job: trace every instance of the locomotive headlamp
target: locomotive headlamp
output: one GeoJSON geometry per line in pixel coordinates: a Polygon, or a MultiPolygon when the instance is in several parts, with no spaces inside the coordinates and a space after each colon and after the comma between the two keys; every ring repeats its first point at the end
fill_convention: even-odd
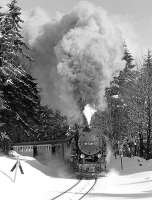
{"type": "Polygon", "coordinates": [[[85,156],[84,154],[81,154],[80,157],[81,158],[83,159],[85,156]]]}
{"type": "Polygon", "coordinates": [[[98,157],[99,158],[101,158],[101,154],[99,152],[98,157]]]}

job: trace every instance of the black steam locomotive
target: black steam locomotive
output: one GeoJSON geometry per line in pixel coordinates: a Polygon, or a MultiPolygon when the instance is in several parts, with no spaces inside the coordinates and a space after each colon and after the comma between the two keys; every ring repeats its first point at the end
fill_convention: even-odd
{"type": "Polygon", "coordinates": [[[71,159],[73,168],[76,175],[81,178],[83,177],[90,178],[106,175],[106,141],[105,137],[101,134],[99,129],[95,128],[90,128],[87,126],[83,128],[78,129],[76,134],[72,141],[72,155],[71,159]]]}

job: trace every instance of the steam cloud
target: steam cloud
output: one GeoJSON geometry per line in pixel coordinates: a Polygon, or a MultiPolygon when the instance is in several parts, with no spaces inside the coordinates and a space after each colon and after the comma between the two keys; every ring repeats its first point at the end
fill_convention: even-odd
{"type": "Polygon", "coordinates": [[[42,89],[41,93],[44,103],[49,105],[51,107],[58,109],[67,116],[70,122],[81,121],[81,113],[85,105],[89,104],[94,106],[98,109],[104,109],[106,105],[104,97],[105,89],[109,84],[112,79],[113,75],[123,68],[125,64],[121,61],[123,54],[123,41],[121,33],[107,14],[106,11],[87,2],[82,2],[69,13],[59,17],[55,20],[48,22],[48,18],[46,16],[46,21],[41,22],[39,27],[34,28],[34,22],[32,28],[37,31],[36,37],[35,39],[29,28],[30,20],[34,20],[34,15],[26,22],[24,27],[26,39],[27,39],[32,48],[32,53],[35,60],[31,69],[35,77],[37,78],[42,89]]]}

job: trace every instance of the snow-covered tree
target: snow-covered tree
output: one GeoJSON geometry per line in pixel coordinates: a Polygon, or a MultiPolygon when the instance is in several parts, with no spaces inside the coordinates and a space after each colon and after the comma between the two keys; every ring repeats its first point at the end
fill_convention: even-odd
{"type": "MultiPolygon", "coordinates": [[[[127,105],[128,112],[128,116],[129,116],[131,121],[138,126],[138,130],[139,138],[140,139],[142,148],[143,148],[143,140],[145,137],[146,141],[145,154],[146,159],[150,159],[150,154],[151,148],[150,150],[151,134],[152,129],[151,125],[152,119],[151,121],[152,115],[152,110],[151,106],[152,100],[152,81],[151,83],[152,77],[152,58],[151,53],[149,50],[148,53],[144,61],[143,66],[140,71],[139,71],[137,76],[131,84],[124,88],[123,97],[127,105]]],[[[140,150],[140,155],[143,155],[143,149],[140,150]]]]}
{"type": "Polygon", "coordinates": [[[27,62],[32,59],[23,51],[28,48],[25,43],[21,34],[21,28],[20,23],[23,22],[20,17],[21,13],[21,9],[17,5],[16,0],[14,0],[8,4],[8,12],[1,18],[0,23],[1,36],[0,43],[0,89],[2,92],[2,108],[0,111],[2,116],[1,121],[6,124],[1,129],[9,131],[10,134],[14,134],[9,128],[10,126],[14,130],[13,125],[22,132],[28,132],[30,136],[30,134],[34,135],[38,134],[38,126],[40,123],[40,119],[38,111],[39,111],[40,103],[39,88],[38,90],[37,84],[30,74],[23,69],[22,60],[26,58],[27,62]]]}
{"type": "Polygon", "coordinates": [[[125,104],[122,96],[125,87],[133,81],[135,77],[135,73],[133,69],[135,65],[133,63],[134,60],[126,45],[124,47],[124,57],[122,58],[125,62],[125,67],[122,72],[121,70],[118,76],[114,77],[113,81],[111,82],[110,87],[106,89],[106,95],[108,107],[108,115],[110,119],[111,123],[111,128],[114,141],[120,139],[120,136],[124,137],[128,135],[128,126],[127,128],[128,120],[126,108],[126,104],[125,104]]]}
{"type": "Polygon", "coordinates": [[[27,55],[25,53],[25,49],[28,49],[27,45],[25,43],[21,34],[21,31],[22,29],[20,24],[24,22],[23,21],[20,16],[21,16],[21,8],[17,6],[17,2],[16,0],[12,0],[12,2],[8,4],[8,11],[5,15],[0,22],[1,32],[1,42],[0,57],[2,64],[3,68],[5,66],[9,67],[10,64],[11,66],[12,67],[16,67],[18,59],[21,57],[25,57],[31,60],[31,58],[27,55]]]}

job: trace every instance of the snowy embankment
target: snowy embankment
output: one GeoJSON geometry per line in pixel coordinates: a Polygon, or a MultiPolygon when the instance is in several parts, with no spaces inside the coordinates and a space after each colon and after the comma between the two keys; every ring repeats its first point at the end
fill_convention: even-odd
{"type": "MultiPolygon", "coordinates": [[[[16,161],[15,158],[8,157],[1,154],[0,157],[0,200],[48,200],[57,195],[61,192],[67,189],[78,181],[69,177],[66,170],[60,170],[64,168],[62,163],[55,164],[49,161],[45,166],[33,158],[29,157],[25,157],[21,156],[21,164],[24,171],[24,175],[22,175],[18,169],[15,184],[14,181],[15,169],[12,173],[10,171],[16,161]],[[62,175],[62,177],[58,177],[62,175]]],[[[136,157],[132,158],[123,158],[123,168],[125,169],[121,170],[120,158],[116,159],[112,159],[109,165],[110,170],[106,177],[98,179],[97,183],[93,189],[84,199],[98,199],[106,200],[115,199],[125,200],[138,199],[143,199],[152,198],[152,160],[146,161],[136,157]]],[[[59,199],[65,199],[62,197],[59,199]]]]}

